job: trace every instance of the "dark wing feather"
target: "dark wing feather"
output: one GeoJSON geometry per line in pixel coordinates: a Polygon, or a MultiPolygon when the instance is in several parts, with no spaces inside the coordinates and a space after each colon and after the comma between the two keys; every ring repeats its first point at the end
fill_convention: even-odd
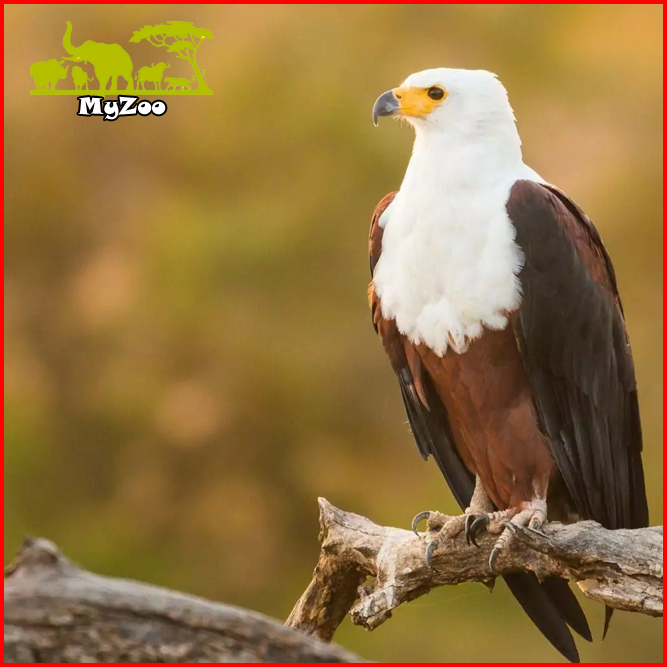
{"type": "MultiPolygon", "coordinates": [[[[399,332],[394,321],[383,319],[379,301],[371,283],[368,294],[373,323],[398,378],[405,409],[412,432],[422,457],[433,456],[459,506],[464,509],[469,505],[474,487],[474,476],[465,466],[454,445],[454,440],[446,411],[436,392],[428,375],[421,372],[421,364],[413,347],[399,332]]],[[[503,577],[514,596],[536,626],[557,650],[572,662],[579,662],[579,655],[568,625],[590,641],[590,631],[582,610],[564,580],[559,580],[563,585],[542,583],[531,573],[516,573],[503,577]]],[[[379,203],[372,217],[369,241],[371,275],[381,255],[383,229],[379,224],[380,217],[396,195],[392,192],[379,203]]]]}
{"type": "Polygon", "coordinates": [[[464,509],[469,505],[474,488],[474,477],[465,466],[453,444],[453,438],[445,409],[437,398],[427,375],[424,379],[426,394],[430,409],[427,410],[411,388],[412,381],[399,376],[400,385],[406,411],[413,435],[421,451],[433,456],[459,506],[464,509]]]}
{"type": "Polygon", "coordinates": [[[634,528],[648,525],[648,513],[641,456],[642,439],[633,362],[613,267],[596,229],[582,211],[557,188],[528,181],[517,181],[511,191],[506,210],[517,231],[516,241],[524,254],[524,265],[520,275],[524,299],[514,326],[543,427],[550,438],[553,454],[575,506],[582,517],[596,520],[608,528],[634,528]]]}
{"type": "Polygon", "coordinates": [[[541,586],[562,617],[570,626],[574,630],[582,637],[592,643],[592,635],[585,615],[576,597],[569,586],[567,580],[557,577],[549,577],[540,582],[541,586]]]}

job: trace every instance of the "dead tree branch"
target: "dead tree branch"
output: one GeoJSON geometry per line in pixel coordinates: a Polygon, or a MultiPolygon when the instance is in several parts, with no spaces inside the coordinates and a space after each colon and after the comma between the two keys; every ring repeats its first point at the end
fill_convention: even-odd
{"type": "MultiPolygon", "coordinates": [[[[487,561],[495,536],[488,535],[477,539],[481,547],[467,546],[462,535],[452,541],[449,550],[436,554],[433,570],[425,563],[425,540],[406,530],[378,526],[367,518],[338,509],[324,499],[320,499],[320,556],[311,582],[288,618],[286,625],[329,642],[346,615],[350,613],[354,623],[372,630],[387,620],[395,608],[425,594],[439,586],[478,581],[492,588],[494,580],[487,561]],[[375,579],[369,587],[362,586],[369,576],[375,579]]],[[[498,574],[523,571],[532,571],[540,578],[557,575],[578,583],[588,597],[618,609],[662,617],[663,600],[662,527],[609,531],[591,520],[570,525],[551,523],[544,527],[545,537],[528,530],[518,529],[510,552],[499,557],[496,567],[498,574]]]]}
{"type": "Polygon", "coordinates": [[[14,564],[5,574],[5,662],[178,662],[361,662],[354,655],[294,631],[260,614],[136,582],[105,577],[86,572],[65,558],[54,545],[45,540],[28,540],[23,546],[14,564]]]}

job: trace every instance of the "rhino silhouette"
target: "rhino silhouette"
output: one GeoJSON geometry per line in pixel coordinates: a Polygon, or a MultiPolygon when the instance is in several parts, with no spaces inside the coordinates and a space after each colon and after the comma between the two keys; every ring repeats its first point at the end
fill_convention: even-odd
{"type": "Polygon", "coordinates": [[[57,83],[60,79],[66,79],[69,65],[63,67],[63,60],[59,61],[55,59],[37,62],[30,66],[30,74],[35,83],[36,90],[43,92],[46,85],[46,91],[55,91],[57,83]]]}

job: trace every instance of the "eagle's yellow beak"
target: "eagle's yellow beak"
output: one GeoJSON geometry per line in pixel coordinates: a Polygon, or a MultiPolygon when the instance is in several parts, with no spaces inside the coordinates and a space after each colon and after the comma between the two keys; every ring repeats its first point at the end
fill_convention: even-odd
{"type": "Polygon", "coordinates": [[[447,98],[447,93],[441,86],[434,86],[429,88],[409,87],[400,87],[383,93],[375,102],[372,113],[373,122],[377,127],[379,116],[404,116],[420,118],[424,118],[440,105],[447,98]]]}

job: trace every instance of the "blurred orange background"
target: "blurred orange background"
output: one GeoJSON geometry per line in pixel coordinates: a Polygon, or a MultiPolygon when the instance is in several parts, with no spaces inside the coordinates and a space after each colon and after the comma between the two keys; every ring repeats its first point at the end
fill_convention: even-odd
{"type": "MultiPolygon", "coordinates": [[[[44,535],[92,571],[140,579],[258,610],[283,620],[309,580],[318,555],[317,495],[382,523],[407,526],[416,512],[429,507],[455,512],[455,504],[434,463],[421,461],[405,422],[398,386],[372,328],[366,303],[368,222],[377,200],[399,186],[410,153],[412,132],[389,122],[374,130],[369,117],[374,98],[416,70],[439,66],[491,69],[501,76],[516,111],[527,163],[574,198],[595,221],[615,262],[635,355],[645,436],[645,464],[652,524],[662,524],[662,5],[343,6],[5,5],[5,264],[5,562],[14,554],[24,534],[44,535]],[[77,98],[31,96],[30,63],[61,57],[65,21],[73,21],[72,41],[118,42],[131,53],[136,67],[172,57],[148,44],[130,45],[131,33],[144,25],[184,19],[214,33],[198,55],[213,97],[169,97],[167,115],[109,122],[76,116],[77,98]]],[[[345,623],[335,640],[370,660],[473,662],[560,660],[500,584],[492,596],[478,584],[441,589],[402,608],[372,635],[345,623]]],[[[658,619],[618,613],[606,642],[600,643],[603,609],[585,602],[598,642],[580,645],[583,662],[662,662],[662,624],[658,619]]],[[[188,76],[187,66],[174,60],[172,76],[188,76]]]]}

